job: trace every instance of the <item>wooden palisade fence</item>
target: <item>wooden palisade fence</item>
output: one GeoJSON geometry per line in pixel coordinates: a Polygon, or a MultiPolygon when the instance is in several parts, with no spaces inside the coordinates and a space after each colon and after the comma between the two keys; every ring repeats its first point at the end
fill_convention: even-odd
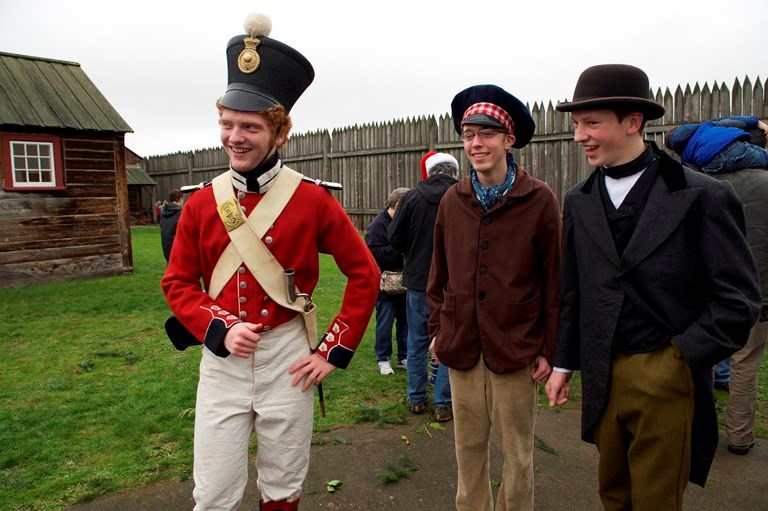
{"type": "MultiPolygon", "coordinates": [[[[420,161],[423,154],[431,149],[455,155],[461,166],[461,174],[466,175],[469,165],[449,114],[436,118],[432,116],[336,129],[331,132],[323,131],[292,135],[282,154],[283,161],[296,170],[312,178],[343,183],[345,189],[334,193],[359,229],[363,230],[384,205],[391,190],[398,187],[414,187],[420,179],[420,161]]],[[[644,137],[655,142],[662,149],[664,133],[676,125],[730,115],[753,115],[761,119],[768,119],[768,100],[765,93],[768,83],[757,80],[754,85],[748,77],[743,82],[735,81],[731,91],[723,84],[677,87],[674,92],[657,90],[655,100],[665,106],[666,116],[647,124],[644,137]]],[[[547,105],[535,103],[530,109],[536,123],[536,130],[531,143],[521,150],[514,150],[516,159],[535,176],[547,182],[561,201],[569,189],[592,171],[578,146],[572,140],[573,134],[569,114],[558,112],[550,101],[547,105]]],[[[208,181],[229,167],[224,149],[205,149],[145,158],[146,171],[158,182],[158,197],[165,197],[172,188],[208,181]]]]}

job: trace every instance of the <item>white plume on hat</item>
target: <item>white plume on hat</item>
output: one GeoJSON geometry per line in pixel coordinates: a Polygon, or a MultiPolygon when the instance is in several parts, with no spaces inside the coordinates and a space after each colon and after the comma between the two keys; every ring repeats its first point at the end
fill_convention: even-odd
{"type": "Polygon", "coordinates": [[[459,166],[458,161],[452,155],[445,153],[437,153],[426,159],[425,166],[428,176],[432,174],[431,170],[437,165],[441,163],[448,163],[454,165],[458,170],[459,166]]]}
{"type": "Polygon", "coordinates": [[[244,30],[249,36],[254,37],[269,36],[272,29],[272,24],[271,20],[267,15],[257,12],[253,12],[247,16],[244,22],[244,30]]]}

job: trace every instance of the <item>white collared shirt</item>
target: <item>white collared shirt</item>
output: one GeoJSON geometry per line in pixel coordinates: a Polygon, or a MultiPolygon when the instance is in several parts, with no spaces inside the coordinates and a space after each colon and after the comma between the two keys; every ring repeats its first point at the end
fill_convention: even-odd
{"type": "Polygon", "coordinates": [[[607,176],[605,176],[605,183],[606,189],[612,202],[617,209],[619,208],[632,188],[646,169],[643,170],[629,176],[615,179],[607,176]]]}

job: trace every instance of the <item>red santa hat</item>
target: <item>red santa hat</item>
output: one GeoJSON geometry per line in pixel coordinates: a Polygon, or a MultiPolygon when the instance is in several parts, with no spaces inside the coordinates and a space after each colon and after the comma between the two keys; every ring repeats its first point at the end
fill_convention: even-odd
{"type": "Polygon", "coordinates": [[[455,157],[449,154],[445,153],[437,153],[433,152],[428,155],[424,161],[424,167],[426,171],[427,176],[431,175],[431,170],[437,165],[443,163],[448,163],[453,165],[458,170],[459,166],[458,162],[455,157]]]}
{"type": "Polygon", "coordinates": [[[421,174],[422,180],[425,180],[428,176],[428,170],[426,164],[427,160],[432,156],[437,154],[436,152],[432,151],[430,151],[423,156],[421,160],[421,174]]]}

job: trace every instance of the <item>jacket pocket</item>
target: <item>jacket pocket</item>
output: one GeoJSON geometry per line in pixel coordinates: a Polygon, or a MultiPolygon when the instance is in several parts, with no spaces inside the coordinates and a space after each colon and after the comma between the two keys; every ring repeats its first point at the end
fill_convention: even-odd
{"type": "Polygon", "coordinates": [[[443,303],[440,312],[440,328],[438,338],[436,343],[444,350],[449,348],[455,336],[456,301],[456,295],[447,291],[443,291],[443,303]]]}
{"type": "Polygon", "coordinates": [[[538,295],[531,299],[520,303],[508,303],[505,329],[510,346],[515,358],[519,361],[533,358],[541,352],[543,341],[543,333],[541,311],[541,296],[538,295]]]}

